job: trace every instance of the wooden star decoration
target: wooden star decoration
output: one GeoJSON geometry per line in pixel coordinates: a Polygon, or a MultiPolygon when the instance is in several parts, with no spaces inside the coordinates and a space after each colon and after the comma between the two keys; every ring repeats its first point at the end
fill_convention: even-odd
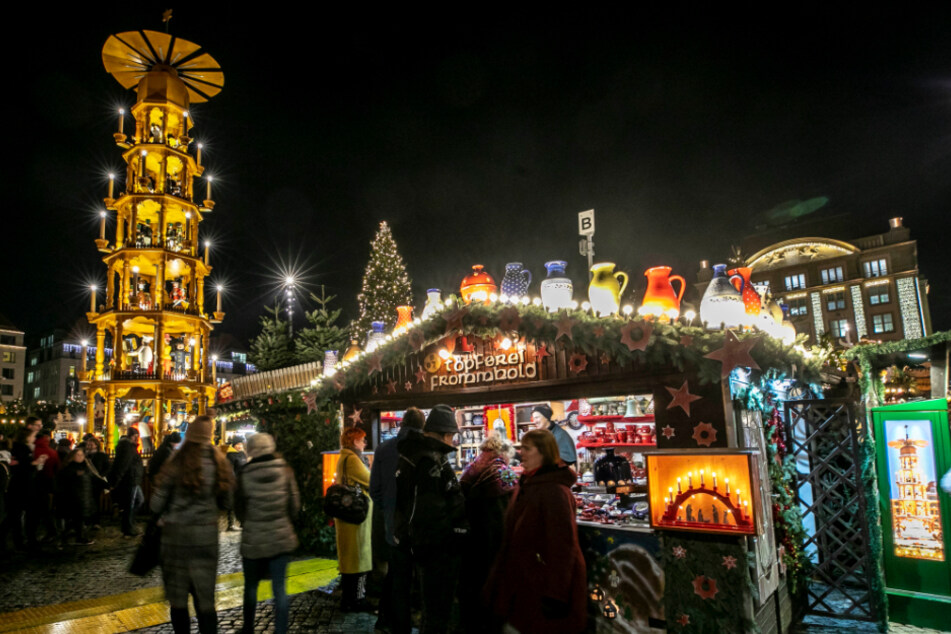
{"type": "Polygon", "coordinates": [[[717,431],[710,423],[700,422],[694,428],[692,438],[697,442],[698,446],[710,447],[716,440],[717,436],[717,431]]]}
{"type": "Polygon", "coordinates": [[[446,325],[445,334],[449,334],[455,331],[462,329],[462,321],[464,317],[469,311],[468,307],[461,307],[445,315],[446,325]]]}
{"type": "Polygon", "coordinates": [[[518,310],[514,307],[509,306],[501,310],[499,314],[499,329],[506,332],[516,331],[519,327],[521,323],[521,318],[518,310]]]}
{"type": "Polygon", "coordinates": [[[692,335],[682,335],[680,339],[680,345],[685,347],[689,347],[693,344],[694,338],[692,335]]]}
{"type": "Polygon", "coordinates": [[[408,338],[408,342],[414,351],[418,351],[422,348],[425,343],[425,338],[421,330],[417,329],[413,329],[410,333],[408,338]]]}
{"type": "Polygon", "coordinates": [[[681,546],[677,546],[672,549],[673,556],[678,559],[683,559],[686,555],[686,550],[681,546]]]}
{"type": "Polygon", "coordinates": [[[732,331],[727,330],[727,336],[723,347],[707,354],[705,358],[721,361],[721,379],[729,377],[733,369],[737,367],[747,367],[753,369],[761,369],[750,354],[750,350],[759,342],[759,337],[749,337],[741,342],[732,331]]]}
{"type": "Polygon", "coordinates": [[[686,627],[690,622],[690,617],[686,613],[682,613],[678,618],[677,621],[682,627],[686,627]]]}
{"type": "Polygon", "coordinates": [[[425,370],[420,366],[415,373],[417,383],[426,383],[427,374],[425,370]]]}
{"type": "Polygon", "coordinates": [[[352,413],[349,417],[353,424],[357,425],[361,423],[362,417],[361,419],[362,410],[355,407],[354,408],[352,413]]]}
{"type": "Polygon", "coordinates": [[[339,375],[333,379],[333,383],[338,392],[342,391],[345,387],[345,384],[343,380],[339,375]]]}
{"type": "Polygon", "coordinates": [[[551,356],[545,344],[540,344],[542,345],[537,346],[535,353],[536,360],[540,360],[545,358],[551,356]]]}
{"type": "Polygon", "coordinates": [[[396,393],[397,389],[397,385],[396,381],[391,379],[391,380],[387,382],[387,392],[388,394],[392,394],[396,393]]]}
{"type": "Polygon", "coordinates": [[[691,402],[702,399],[702,397],[690,394],[687,379],[680,388],[664,387],[673,396],[672,401],[668,404],[666,409],[670,409],[680,406],[689,418],[690,415],[690,406],[691,402]]]}
{"type": "Polygon", "coordinates": [[[407,381],[404,383],[404,387],[407,392],[412,391],[413,385],[411,381],[407,381]]]}
{"type": "Polygon", "coordinates": [[[672,439],[675,435],[675,429],[668,424],[662,429],[662,433],[667,440],[672,439]]]}
{"type": "Polygon", "coordinates": [[[588,364],[588,360],[586,355],[582,353],[575,353],[571,355],[568,363],[570,371],[575,374],[585,371],[588,364]]]}
{"type": "Polygon", "coordinates": [[[622,336],[621,343],[627,346],[630,351],[640,350],[645,351],[651,335],[653,326],[650,322],[646,322],[628,321],[621,329],[622,336]]]}
{"type": "Polygon", "coordinates": [[[605,331],[604,327],[599,325],[593,328],[592,332],[594,336],[600,338],[604,336],[605,332],[605,331]]]}
{"type": "Polygon", "coordinates": [[[367,360],[368,366],[368,376],[373,374],[375,372],[382,372],[381,361],[382,363],[382,354],[377,352],[369,356],[367,360]]]}
{"type": "Polygon", "coordinates": [[[718,592],[716,580],[699,574],[692,582],[694,588],[694,592],[703,599],[713,599],[718,592]]]}
{"type": "Polygon", "coordinates": [[[722,564],[725,568],[729,569],[733,569],[736,567],[737,561],[736,557],[732,556],[722,556],[722,564]]]}
{"type": "Polygon", "coordinates": [[[556,323],[557,331],[555,338],[556,341],[563,336],[567,336],[569,340],[573,338],[572,332],[572,328],[576,325],[577,321],[564,314],[556,323]]]}

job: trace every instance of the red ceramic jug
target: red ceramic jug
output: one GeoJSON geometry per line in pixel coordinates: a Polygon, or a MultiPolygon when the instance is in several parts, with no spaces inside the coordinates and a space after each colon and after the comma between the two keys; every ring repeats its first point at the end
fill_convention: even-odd
{"type": "Polygon", "coordinates": [[[638,310],[639,315],[648,315],[656,317],[665,317],[675,321],[679,316],[680,305],[685,289],[685,281],[683,277],[678,275],[670,275],[672,268],[667,266],[656,266],[645,271],[648,282],[642,305],[638,310]],[[671,282],[676,280],[680,282],[680,288],[679,293],[675,293],[671,282]]]}
{"type": "Polygon", "coordinates": [[[744,304],[746,314],[755,316],[760,313],[762,306],[762,299],[753,286],[751,282],[751,269],[747,267],[739,267],[728,272],[735,287],[741,292],[744,304]],[[733,275],[738,275],[742,278],[742,282],[732,279],[733,275]]]}

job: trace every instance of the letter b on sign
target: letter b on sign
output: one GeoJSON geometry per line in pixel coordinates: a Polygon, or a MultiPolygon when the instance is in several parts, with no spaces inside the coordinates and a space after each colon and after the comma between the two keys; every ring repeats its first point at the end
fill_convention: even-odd
{"type": "Polygon", "coordinates": [[[595,227],[594,210],[589,210],[578,213],[579,234],[583,236],[593,236],[595,232],[595,227]]]}

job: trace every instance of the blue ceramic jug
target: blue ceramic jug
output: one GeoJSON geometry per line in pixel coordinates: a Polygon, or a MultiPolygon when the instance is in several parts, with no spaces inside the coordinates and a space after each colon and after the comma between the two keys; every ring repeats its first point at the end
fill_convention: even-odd
{"type": "Polygon", "coordinates": [[[530,271],[522,268],[522,262],[513,262],[505,265],[505,272],[501,284],[501,293],[513,297],[522,297],[526,295],[533,276],[530,271]]]}

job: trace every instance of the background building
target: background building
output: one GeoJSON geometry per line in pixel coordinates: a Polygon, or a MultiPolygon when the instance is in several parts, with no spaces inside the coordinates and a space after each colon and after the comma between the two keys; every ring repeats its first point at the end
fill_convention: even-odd
{"type": "MultiPolygon", "coordinates": [[[[62,329],[55,329],[40,338],[37,345],[32,345],[26,355],[27,363],[24,397],[28,400],[61,403],[71,400],[80,401],[85,399],[79,380],[82,367],[83,344],[81,340],[70,336],[62,329]]],[[[95,362],[96,349],[95,345],[86,345],[86,369],[91,368],[95,362]]],[[[112,357],[112,348],[106,348],[104,353],[107,363],[112,357]]]]}
{"type": "Polygon", "coordinates": [[[24,372],[26,357],[26,348],[24,344],[24,332],[11,323],[4,315],[0,314],[0,401],[5,402],[14,400],[23,396],[24,384],[24,372]]]}

